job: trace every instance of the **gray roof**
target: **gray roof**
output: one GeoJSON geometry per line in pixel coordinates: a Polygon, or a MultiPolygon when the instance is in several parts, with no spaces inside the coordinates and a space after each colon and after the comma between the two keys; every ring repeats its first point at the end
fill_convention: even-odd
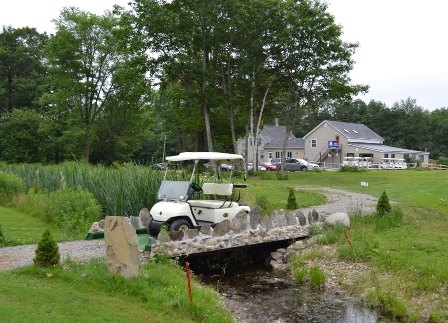
{"type": "Polygon", "coordinates": [[[347,145],[359,148],[375,151],[385,153],[394,152],[398,153],[411,154],[423,153],[425,152],[419,151],[406,149],[388,146],[380,144],[359,144],[349,143],[347,145]]]}
{"type": "MultiPolygon", "coordinates": [[[[294,138],[296,137],[288,139],[287,146],[287,148],[302,148],[302,150],[305,146],[305,142],[303,138],[294,138]]],[[[264,149],[276,149],[283,148],[283,139],[278,138],[274,138],[264,146],[264,149]]]]}
{"type": "MultiPolygon", "coordinates": [[[[268,143],[273,139],[282,139],[285,137],[286,131],[286,126],[280,126],[270,125],[266,124],[260,133],[261,137],[268,143]]],[[[291,138],[295,138],[296,137],[292,134],[291,133],[291,138]]]]}
{"type": "Polygon", "coordinates": [[[336,121],[324,120],[317,126],[306,135],[305,134],[305,138],[308,136],[318,128],[325,123],[327,123],[348,139],[349,142],[384,142],[384,138],[379,135],[366,126],[362,124],[344,122],[336,121]]]}

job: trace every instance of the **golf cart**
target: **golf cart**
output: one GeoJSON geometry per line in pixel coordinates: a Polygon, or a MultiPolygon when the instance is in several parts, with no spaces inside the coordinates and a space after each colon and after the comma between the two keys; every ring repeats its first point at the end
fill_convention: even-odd
{"type": "MultiPolygon", "coordinates": [[[[221,161],[238,161],[244,163],[244,159],[241,155],[212,152],[185,152],[175,156],[171,156],[166,158],[169,164],[175,162],[194,161],[193,170],[190,179],[186,181],[170,180],[166,178],[169,171],[169,166],[165,171],[165,176],[161,183],[158,193],[158,202],[150,209],[150,217],[147,227],[147,232],[155,238],[163,227],[172,231],[184,230],[192,228],[199,228],[206,224],[208,224],[212,226],[227,219],[231,220],[242,210],[248,213],[251,209],[245,204],[239,202],[239,197],[233,201],[233,191],[247,186],[243,184],[231,184],[233,168],[229,170],[229,183],[203,183],[202,188],[198,183],[192,182],[200,160],[209,160],[219,166],[221,161]],[[194,193],[201,193],[202,199],[191,199],[194,193]]],[[[219,168],[217,168],[218,176],[219,178],[219,168]]]]}

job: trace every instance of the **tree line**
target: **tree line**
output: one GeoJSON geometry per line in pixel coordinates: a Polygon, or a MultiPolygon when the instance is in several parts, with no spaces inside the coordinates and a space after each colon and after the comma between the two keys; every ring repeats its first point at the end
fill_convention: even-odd
{"type": "Polygon", "coordinates": [[[364,102],[353,97],[368,90],[368,85],[352,84],[348,75],[354,64],[352,56],[358,45],[341,40],[342,29],[328,12],[325,2],[318,0],[255,0],[249,1],[135,0],[126,8],[116,6],[100,16],[74,8],[64,8],[55,22],[55,35],[42,34],[31,28],[4,27],[0,35],[0,159],[9,162],[31,162],[54,163],[72,159],[109,164],[115,161],[153,161],[161,159],[164,142],[168,154],[189,150],[201,150],[234,152],[238,137],[256,137],[265,122],[269,123],[275,117],[297,136],[302,136],[324,119],[363,123],[384,137],[387,144],[412,149],[430,151],[433,158],[448,156],[448,113],[446,108],[428,112],[410,98],[397,102],[391,108],[378,101],[364,102]]]}

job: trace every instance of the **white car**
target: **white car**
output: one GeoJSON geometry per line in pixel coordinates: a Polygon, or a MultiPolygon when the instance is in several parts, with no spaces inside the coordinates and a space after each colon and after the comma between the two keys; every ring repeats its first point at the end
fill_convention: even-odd
{"type": "MultiPolygon", "coordinates": [[[[159,201],[150,209],[150,218],[146,229],[150,235],[156,237],[163,226],[172,231],[184,230],[192,228],[199,228],[206,224],[214,225],[227,219],[232,220],[241,210],[249,214],[250,208],[245,204],[239,202],[239,194],[235,201],[233,198],[233,189],[239,189],[247,186],[243,184],[223,183],[203,183],[202,187],[193,181],[197,164],[201,160],[225,161],[230,160],[245,162],[241,155],[210,152],[186,152],[178,155],[165,158],[169,162],[194,161],[193,171],[189,180],[171,180],[167,179],[168,168],[162,181],[158,193],[158,197],[159,201]],[[203,199],[192,199],[194,193],[202,193],[203,199]]],[[[230,170],[229,182],[232,178],[233,166],[230,170]]]]}
{"type": "MultiPolygon", "coordinates": [[[[258,170],[261,171],[266,171],[266,168],[263,166],[259,164],[258,165],[258,170]]],[[[254,166],[253,167],[253,163],[248,163],[248,168],[247,166],[248,171],[252,170],[254,166]]]]}

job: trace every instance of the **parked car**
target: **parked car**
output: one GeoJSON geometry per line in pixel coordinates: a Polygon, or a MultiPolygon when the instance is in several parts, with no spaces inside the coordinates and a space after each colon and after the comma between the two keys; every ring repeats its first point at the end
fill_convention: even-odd
{"type": "Polygon", "coordinates": [[[265,171],[275,171],[277,168],[273,163],[269,162],[263,162],[259,164],[262,166],[267,170],[265,171]]]}
{"type": "MultiPolygon", "coordinates": [[[[266,171],[266,168],[259,163],[258,166],[258,171],[266,171]]],[[[248,163],[248,171],[252,170],[253,168],[253,163],[248,163]]]]}
{"type": "Polygon", "coordinates": [[[221,164],[220,167],[221,171],[231,171],[233,169],[233,165],[229,164],[221,164]]]}
{"type": "MultiPolygon", "coordinates": [[[[285,162],[285,170],[288,171],[302,171],[319,169],[319,165],[318,165],[314,163],[310,163],[305,160],[301,159],[296,159],[290,158],[292,159],[287,159],[285,162]]],[[[275,165],[279,170],[281,167],[281,163],[275,165]]]]}

